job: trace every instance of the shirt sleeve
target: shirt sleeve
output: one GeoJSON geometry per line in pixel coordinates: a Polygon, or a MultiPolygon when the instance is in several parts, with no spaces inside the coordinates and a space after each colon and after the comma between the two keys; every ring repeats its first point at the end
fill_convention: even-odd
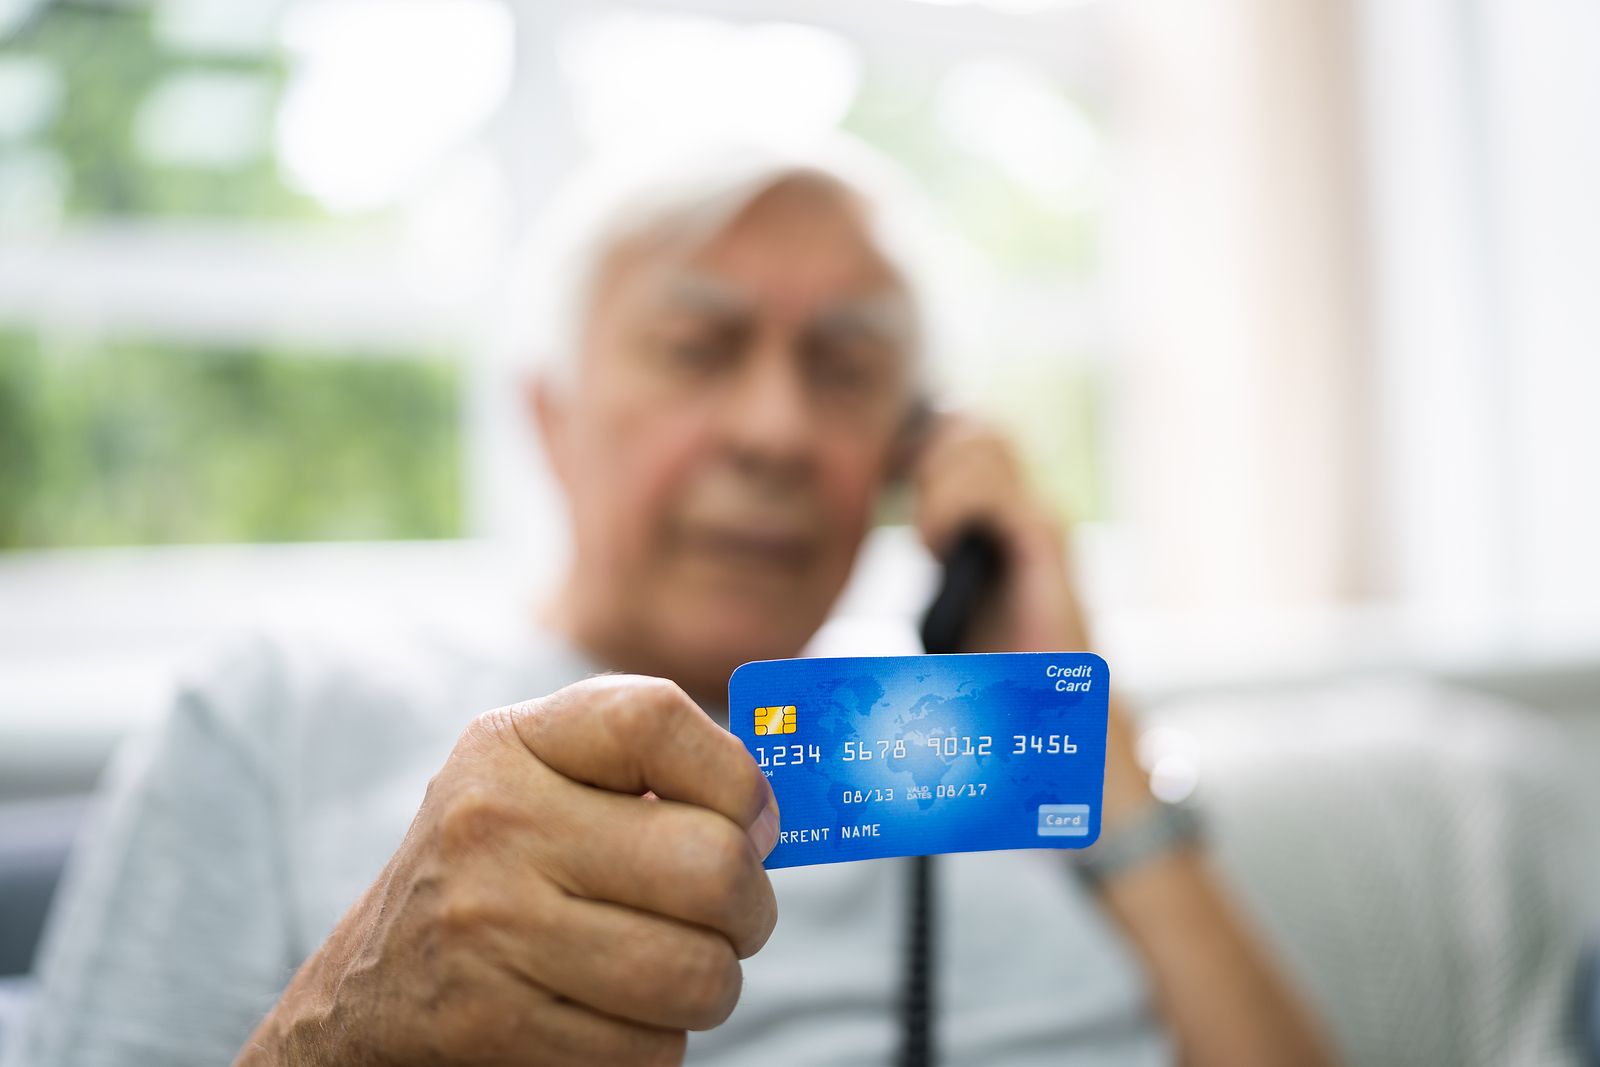
{"type": "Polygon", "coordinates": [[[95,815],[70,863],[47,929],[40,961],[38,994],[7,1061],[13,1067],[110,1067],[114,1065],[216,1065],[229,1063],[291,977],[281,826],[267,746],[251,732],[270,719],[281,690],[261,645],[221,656],[201,678],[181,687],[160,729],[123,749],[104,784],[95,815]]]}

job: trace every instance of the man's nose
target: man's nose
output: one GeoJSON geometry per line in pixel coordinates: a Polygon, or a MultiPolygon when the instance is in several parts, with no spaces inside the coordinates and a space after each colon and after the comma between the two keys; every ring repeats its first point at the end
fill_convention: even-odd
{"type": "Polygon", "coordinates": [[[728,442],[743,459],[792,471],[804,469],[809,461],[815,425],[793,348],[781,339],[764,339],[748,357],[723,419],[728,442]]]}

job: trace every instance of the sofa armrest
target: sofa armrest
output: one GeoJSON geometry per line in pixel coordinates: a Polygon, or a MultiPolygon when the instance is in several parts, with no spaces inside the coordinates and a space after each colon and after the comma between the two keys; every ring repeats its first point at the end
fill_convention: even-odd
{"type": "Polygon", "coordinates": [[[1581,1052],[1575,1011],[1587,912],[1577,863],[1578,817],[1557,738],[1547,722],[1504,703],[1419,680],[1380,679],[1301,690],[1216,697],[1167,708],[1156,721],[1187,738],[1213,824],[1215,859],[1291,969],[1321,1007],[1351,1063],[1576,1063],[1581,1052]]]}

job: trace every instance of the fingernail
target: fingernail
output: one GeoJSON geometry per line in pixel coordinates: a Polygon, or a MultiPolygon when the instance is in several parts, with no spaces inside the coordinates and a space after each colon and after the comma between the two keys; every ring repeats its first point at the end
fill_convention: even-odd
{"type": "Polygon", "coordinates": [[[779,833],[779,813],[775,800],[768,804],[749,831],[750,836],[760,856],[764,859],[773,849],[777,841],[779,833]]]}

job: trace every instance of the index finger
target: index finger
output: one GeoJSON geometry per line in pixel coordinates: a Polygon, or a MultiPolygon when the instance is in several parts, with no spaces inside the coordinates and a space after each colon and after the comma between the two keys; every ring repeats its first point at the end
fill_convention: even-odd
{"type": "Polygon", "coordinates": [[[741,741],[710,718],[679,686],[665,679],[627,675],[601,675],[570,685],[548,696],[507,709],[518,737],[535,757],[565,777],[614,792],[641,795],[647,791],[663,798],[697,805],[718,812],[748,830],[770,809],[776,834],[776,801],[770,786],[741,741]]]}

